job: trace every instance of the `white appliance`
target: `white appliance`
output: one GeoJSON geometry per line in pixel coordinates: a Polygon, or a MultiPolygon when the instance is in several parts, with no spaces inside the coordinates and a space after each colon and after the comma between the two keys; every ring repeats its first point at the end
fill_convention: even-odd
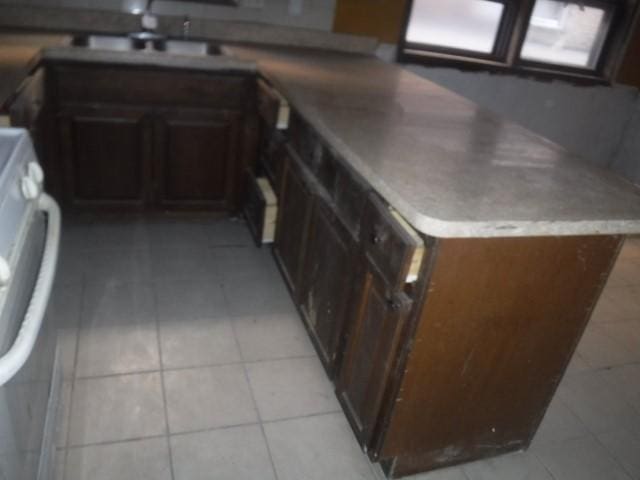
{"type": "Polygon", "coordinates": [[[20,129],[0,128],[0,480],[45,480],[53,477],[55,442],[54,434],[61,379],[56,352],[56,327],[46,320],[45,313],[55,274],[60,236],[60,211],[55,201],[43,192],[43,176],[27,131],[20,129]]]}

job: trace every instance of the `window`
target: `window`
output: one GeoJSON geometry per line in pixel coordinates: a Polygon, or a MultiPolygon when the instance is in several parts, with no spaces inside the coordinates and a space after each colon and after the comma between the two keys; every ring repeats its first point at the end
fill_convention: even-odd
{"type": "Polygon", "coordinates": [[[639,0],[579,0],[570,1],[548,0],[414,0],[409,2],[404,32],[398,55],[400,61],[440,64],[537,74],[570,76],[584,79],[601,80],[610,78],[625,41],[632,27],[632,20],[639,0]]]}
{"type": "Polygon", "coordinates": [[[408,42],[439,47],[447,47],[477,52],[492,53],[504,8],[502,4],[486,0],[470,0],[428,1],[419,0],[414,2],[406,37],[408,42]]]}
{"type": "Polygon", "coordinates": [[[521,53],[523,59],[538,61],[560,65],[566,65],[592,69],[596,68],[609,25],[609,14],[604,8],[593,7],[550,0],[537,0],[534,7],[521,53]]]}

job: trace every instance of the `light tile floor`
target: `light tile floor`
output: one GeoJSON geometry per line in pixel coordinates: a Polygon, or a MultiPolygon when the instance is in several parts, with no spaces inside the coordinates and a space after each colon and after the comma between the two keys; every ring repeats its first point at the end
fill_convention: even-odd
{"type": "MultiPolygon", "coordinates": [[[[59,324],[64,368],[62,413],[58,431],[58,480],[271,480],[322,480],[381,479],[380,471],[371,466],[357,444],[285,288],[268,248],[255,248],[242,221],[227,220],[215,222],[142,220],[93,222],[87,219],[65,224],[58,280],[50,307],[50,316],[59,324]]],[[[640,479],[640,238],[628,239],[587,330],[529,451],[411,477],[415,480],[575,480],[640,479]]]]}

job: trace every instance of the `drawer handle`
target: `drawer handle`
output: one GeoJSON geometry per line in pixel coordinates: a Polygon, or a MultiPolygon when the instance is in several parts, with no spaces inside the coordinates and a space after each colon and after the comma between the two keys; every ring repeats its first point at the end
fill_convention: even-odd
{"type": "Polygon", "coordinates": [[[382,237],[378,234],[376,232],[372,232],[371,237],[370,235],[370,240],[373,245],[377,245],[381,243],[382,241],[382,237]]]}

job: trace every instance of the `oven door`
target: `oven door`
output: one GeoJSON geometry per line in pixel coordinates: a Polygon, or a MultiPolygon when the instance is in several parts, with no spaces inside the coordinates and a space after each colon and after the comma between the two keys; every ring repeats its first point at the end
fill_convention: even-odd
{"type": "Polygon", "coordinates": [[[0,388],[0,480],[44,480],[52,477],[55,448],[54,434],[61,379],[56,352],[56,330],[54,325],[39,313],[43,310],[50,293],[52,273],[44,270],[55,270],[59,235],[59,218],[51,218],[36,210],[27,228],[11,282],[7,289],[4,304],[0,312],[0,323],[3,327],[0,331],[0,376],[2,380],[0,388]],[[57,230],[58,238],[52,230],[52,226],[57,230]]]}

